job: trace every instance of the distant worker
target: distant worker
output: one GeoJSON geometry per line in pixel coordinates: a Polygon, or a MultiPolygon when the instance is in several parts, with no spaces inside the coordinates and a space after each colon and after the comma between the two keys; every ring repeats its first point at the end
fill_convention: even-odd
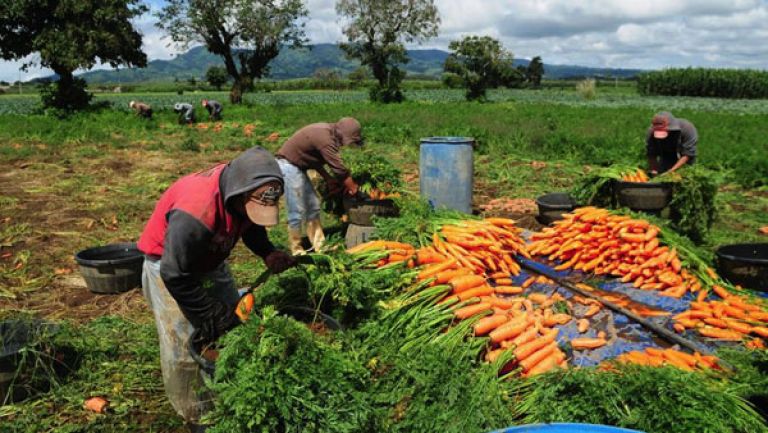
{"type": "Polygon", "coordinates": [[[176,103],[174,106],[174,112],[179,113],[178,122],[180,124],[191,124],[196,122],[195,114],[193,105],[188,103],[176,103]]]}
{"type": "Polygon", "coordinates": [[[128,106],[140,117],[148,119],[152,119],[152,108],[148,104],[141,102],[131,100],[128,106]]]}
{"type": "Polygon", "coordinates": [[[243,313],[235,310],[240,298],[226,260],[240,239],[255,254],[261,257],[269,271],[276,274],[296,265],[296,260],[286,252],[277,250],[270,241],[265,227],[278,224],[278,201],[283,192],[283,177],[274,156],[263,148],[255,147],[242,153],[231,162],[219,164],[209,169],[180,178],[162,194],[138,241],[138,247],[145,255],[142,278],[143,293],[154,315],[160,343],[160,362],[165,391],[174,409],[193,427],[209,408],[210,398],[201,393],[203,386],[198,366],[188,350],[188,342],[199,350],[240,324],[243,313]]]}
{"type": "Polygon", "coordinates": [[[697,152],[698,133],[693,124],[686,119],[676,118],[669,112],[660,112],[653,117],[651,127],[647,130],[646,147],[650,175],[656,175],[675,171],[687,164],[691,165],[695,163],[697,152]]]}
{"type": "Polygon", "coordinates": [[[209,121],[217,121],[221,120],[222,105],[218,101],[212,100],[202,99],[202,106],[205,107],[209,114],[209,121]]]}
{"type": "Polygon", "coordinates": [[[320,220],[320,202],[307,174],[307,170],[315,170],[327,183],[331,194],[345,193],[349,195],[356,195],[359,187],[350,176],[350,171],[345,167],[340,154],[341,146],[362,145],[361,126],[357,119],[346,117],[335,123],[316,123],[303,127],[287,140],[279,150],[276,156],[284,177],[286,188],[286,203],[288,211],[288,227],[291,252],[296,255],[305,253],[301,243],[301,233],[302,223],[306,222],[306,232],[314,250],[320,250],[325,239],[320,220]],[[325,170],[325,165],[329,165],[332,175],[325,170]]]}

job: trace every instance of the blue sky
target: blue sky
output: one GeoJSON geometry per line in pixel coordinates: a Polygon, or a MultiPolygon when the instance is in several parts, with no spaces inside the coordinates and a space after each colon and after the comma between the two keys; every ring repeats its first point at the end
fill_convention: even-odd
{"type": "MultiPolygon", "coordinates": [[[[450,40],[469,34],[489,35],[500,39],[516,57],[542,56],[545,63],[608,67],[642,68],[648,69],[691,66],[768,68],[768,0],[590,0],[436,0],[442,19],[440,35],[426,43],[423,47],[446,49],[450,40]]],[[[312,43],[338,42],[342,39],[341,28],[334,8],[335,0],[305,0],[310,13],[306,29],[312,43]]],[[[150,59],[170,59],[177,52],[154,26],[154,16],[147,14],[136,21],[135,26],[144,34],[144,48],[150,59]]],[[[46,75],[50,72],[32,67],[28,73],[18,73],[19,62],[0,62],[0,80],[12,81],[46,75]]],[[[155,11],[162,5],[162,0],[148,0],[155,11]]]]}

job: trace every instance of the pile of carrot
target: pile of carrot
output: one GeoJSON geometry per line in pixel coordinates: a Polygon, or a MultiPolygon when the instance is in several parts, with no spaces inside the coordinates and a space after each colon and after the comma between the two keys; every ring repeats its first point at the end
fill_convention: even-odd
{"type": "Polygon", "coordinates": [[[638,169],[634,172],[622,173],[621,181],[633,182],[644,183],[649,181],[649,178],[645,171],[641,169],[638,169]]]}
{"type": "Polygon", "coordinates": [[[672,366],[687,371],[702,370],[715,368],[719,368],[717,357],[709,355],[702,355],[696,351],[692,355],[678,350],[670,349],[647,348],[643,351],[633,351],[621,354],[615,360],[621,363],[629,363],[655,367],[666,366],[672,366]]]}
{"type": "Polygon", "coordinates": [[[628,216],[611,214],[608,210],[585,206],[565,215],[564,219],[554,223],[554,227],[549,227],[531,237],[534,242],[527,247],[531,255],[547,256],[551,260],[559,260],[563,262],[554,268],[558,270],[573,269],[593,273],[597,275],[612,275],[621,278],[621,282],[633,282],[635,287],[645,290],[658,290],[661,295],[679,298],[688,292],[698,292],[701,288],[701,283],[695,276],[684,269],[675,249],[661,245],[658,237],[659,229],[645,220],[632,218],[628,216]]]}
{"type": "Polygon", "coordinates": [[[745,297],[733,294],[721,286],[713,285],[712,290],[722,300],[706,300],[709,293],[706,289],[698,294],[696,301],[691,302],[691,309],[673,317],[675,322],[674,329],[681,333],[688,329],[695,329],[701,336],[718,340],[743,341],[751,335],[768,340],[768,313],[765,305],[760,305],[749,300],[745,297]]]}

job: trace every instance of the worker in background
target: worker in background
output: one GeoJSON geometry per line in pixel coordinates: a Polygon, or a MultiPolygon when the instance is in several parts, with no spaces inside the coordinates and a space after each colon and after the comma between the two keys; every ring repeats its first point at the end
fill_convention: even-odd
{"type": "Polygon", "coordinates": [[[208,111],[209,115],[209,121],[217,121],[221,120],[222,104],[214,100],[202,99],[202,106],[208,111]]]}
{"type": "Polygon", "coordinates": [[[148,119],[152,119],[152,108],[148,104],[141,102],[133,100],[129,102],[129,107],[140,117],[148,119]]]}
{"type": "Polygon", "coordinates": [[[660,112],[653,117],[651,125],[647,132],[646,141],[646,148],[650,174],[653,176],[668,172],[673,172],[687,164],[694,164],[696,159],[697,151],[698,134],[693,124],[686,119],[676,118],[669,112],[660,112]]]}
{"type": "Polygon", "coordinates": [[[315,170],[326,182],[331,194],[345,193],[349,195],[356,195],[359,187],[350,176],[350,172],[344,165],[340,153],[341,147],[351,145],[362,145],[361,126],[357,119],[346,117],[335,123],[316,123],[303,127],[287,140],[277,153],[277,159],[285,180],[286,188],[286,203],[288,211],[288,223],[290,247],[293,254],[305,254],[301,244],[301,234],[302,224],[306,222],[307,235],[315,252],[321,248],[325,238],[320,220],[320,202],[307,174],[307,170],[315,170]],[[331,174],[325,169],[326,164],[330,168],[331,174]]]}
{"type": "Polygon", "coordinates": [[[159,336],[161,365],[166,394],[175,410],[192,426],[198,423],[201,415],[209,409],[207,398],[200,394],[202,383],[198,366],[190,355],[188,344],[192,335],[196,334],[195,348],[204,347],[240,323],[236,309],[239,299],[234,280],[225,261],[240,238],[251,251],[263,259],[268,270],[277,274],[296,264],[292,256],[275,248],[268,238],[265,227],[278,224],[278,201],[283,191],[283,177],[274,156],[263,148],[255,147],[246,151],[230,162],[217,165],[210,169],[183,177],[170,186],[160,198],[138,242],[138,247],[145,255],[142,278],[143,293],[154,315],[159,336]]]}
{"type": "Polygon", "coordinates": [[[186,124],[191,124],[196,122],[193,104],[185,103],[176,103],[174,106],[174,112],[179,113],[178,123],[183,125],[186,124]]]}

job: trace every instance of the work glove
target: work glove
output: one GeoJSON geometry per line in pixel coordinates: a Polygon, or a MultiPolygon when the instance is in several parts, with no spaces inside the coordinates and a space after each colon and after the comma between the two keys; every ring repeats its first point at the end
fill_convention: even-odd
{"type": "Polygon", "coordinates": [[[276,250],[268,254],[264,259],[266,267],[274,274],[278,274],[288,269],[297,265],[297,262],[295,258],[284,251],[276,250]]]}
{"type": "Polygon", "coordinates": [[[204,348],[214,343],[227,332],[240,324],[237,314],[229,307],[225,304],[221,302],[217,302],[209,312],[203,317],[197,318],[195,326],[198,332],[194,334],[192,343],[200,352],[204,348]]]}
{"type": "Polygon", "coordinates": [[[359,191],[359,187],[357,183],[350,177],[349,176],[343,180],[343,185],[346,193],[351,196],[355,196],[358,192],[359,191]]]}

